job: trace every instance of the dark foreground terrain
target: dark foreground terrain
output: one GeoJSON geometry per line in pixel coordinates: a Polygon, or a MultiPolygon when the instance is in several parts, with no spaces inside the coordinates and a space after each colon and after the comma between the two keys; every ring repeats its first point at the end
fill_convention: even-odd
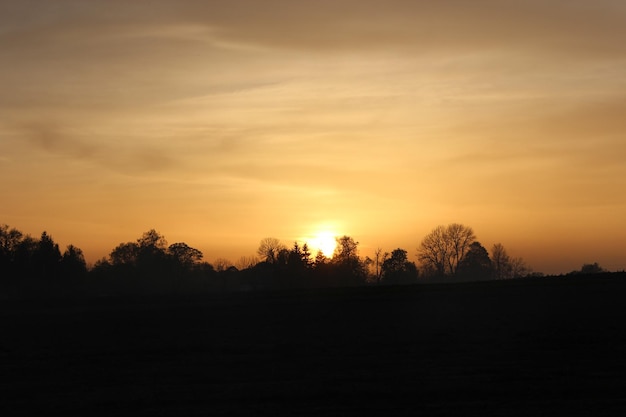
{"type": "Polygon", "coordinates": [[[4,303],[0,308],[0,415],[160,416],[263,415],[345,416],[350,415],[575,416],[626,415],[626,277],[614,274],[606,277],[558,278],[529,281],[324,290],[301,292],[241,294],[200,298],[59,300],[4,303]]]}

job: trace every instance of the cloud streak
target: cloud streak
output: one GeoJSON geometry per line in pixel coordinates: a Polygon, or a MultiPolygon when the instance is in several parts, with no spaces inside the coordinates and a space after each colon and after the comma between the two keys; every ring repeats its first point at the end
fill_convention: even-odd
{"type": "MultiPolygon", "coordinates": [[[[168,155],[166,151],[155,147],[151,148],[142,143],[140,147],[134,146],[122,148],[114,147],[104,143],[99,143],[84,137],[85,133],[73,133],[68,129],[64,129],[53,124],[39,123],[22,126],[18,129],[22,136],[31,144],[32,148],[41,150],[48,154],[54,155],[70,161],[82,161],[96,164],[103,168],[130,175],[166,171],[175,167],[178,163],[174,158],[168,155]]],[[[32,155],[32,149],[23,149],[32,155]]]]}

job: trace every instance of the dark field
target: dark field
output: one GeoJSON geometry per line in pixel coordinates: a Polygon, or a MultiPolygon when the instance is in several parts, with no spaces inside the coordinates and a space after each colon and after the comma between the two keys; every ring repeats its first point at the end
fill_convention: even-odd
{"type": "Polygon", "coordinates": [[[614,274],[606,277],[568,278],[469,284],[431,285],[222,295],[213,297],[165,299],[100,299],[85,301],[54,300],[4,303],[0,309],[0,414],[32,416],[52,415],[111,416],[281,415],[334,416],[352,415],[573,416],[626,415],[626,276],[614,274]]]}

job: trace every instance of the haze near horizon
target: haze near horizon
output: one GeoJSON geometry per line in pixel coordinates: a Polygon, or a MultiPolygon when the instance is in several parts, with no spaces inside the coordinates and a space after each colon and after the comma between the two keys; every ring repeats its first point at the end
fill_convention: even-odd
{"type": "Polygon", "coordinates": [[[618,1],[450,1],[276,1],[153,1],[149,3],[106,1],[8,1],[0,4],[0,157],[1,221],[37,237],[44,229],[63,246],[71,243],[83,249],[90,263],[106,255],[119,243],[133,240],[152,227],[172,242],[183,241],[203,251],[207,260],[254,255],[260,239],[273,235],[287,244],[347,234],[359,241],[362,254],[368,255],[377,247],[406,249],[413,259],[420,240],[436,226],[456,222],[471,226],[485,248],[501,242],[512,256],[522,256],[535,271],[559,273],[577,269],[585,262],[598,262],[608,270],[626,269],[626,117],[626,4],[618,1]]]}

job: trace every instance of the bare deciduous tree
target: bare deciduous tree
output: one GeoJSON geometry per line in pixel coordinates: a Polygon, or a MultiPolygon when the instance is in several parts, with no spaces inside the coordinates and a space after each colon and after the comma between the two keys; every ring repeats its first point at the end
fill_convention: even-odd
{"type": "Polygon", "coordinates": [[[475,240],[475,236],[473,230],[469,227],[456,223],[446,226],[440,225],[424,238],[418,249],[418,258],[425,271],[430,271],[438,276],[455,275],[459,263],[463,258],[469,247],[475,240]]]}
{"type": "Polygon", "coordinates": [[[449,255],[449,248],[447,243],[445,227],[443,226],[438,226],[429,234],[423,239],[418,250],[418,258],[424,269],[433,273],[439,276],[444,276],[446,272],[447,259],[449,255]]]}
{"type": "Polygon", "coordinates": [[[461,224],[454,223],[449,225],[446,230],[446,235],[449,243],[450,251],[450,255],[448,258],[448,266],[451,274],[455,276],[458,265],[465,255],[471,244],[475,241],[476,237],[472,229],[472,228],[461,225],[461,224]]]}
{"type": "Polygon", "coordinates": [[[521,257],[515,257],[517,258],[512,258],[510,263],[511,267],[510,266],[511,274],[511,278],[520,278],[529,275],[532,271],[531,269],[521,257]]]}
{"type": "Polygon", "coordinates": [[[373,262],[375,269],[375,275],[376,283],[379,284],[382,278],[382,266],[385,261],[389,256],[389,252],[383,252],[382,248],[378,247],[374,253],[374,257],[373,262]]]}
{"type": "Polygon", "coordinates": [[[242,270],[250,268],[254,266],[259,263],[259,259],[255,256],[241,256],[235,265],[239,270],[242,270]]]}
{"type": "Polygon", "coordinates": [[[280,252],[286,248],[280,241],[279,239],[271,237],[261,239],[261,241],[257,250],[257,254],[267,262],[270,263],[275,263],[277,259],[280,252]]]}
{"type": "Polygon", "coordinates": [[[223,258],[217,258],[214,262],[213,264],[215,271],[220,272],[226,271],[228,269],[234,265],[227,259],[223,258]]]}
{"type": "Polygon", "coordinates": [[[497,243],[492,246],[492,264],[494,279],[507,279],[524,277],[531,273],[531,269],[521,257],[512,258],[508,255],[502,244],[497,243]]]}
{"type": "Polygon", "coordinates": [[[509,272],[510,259],[505,249],[501,243],[495,243],[492,248],[491,255],[494,278],[498,280],[508,278],[509,272]]]}

